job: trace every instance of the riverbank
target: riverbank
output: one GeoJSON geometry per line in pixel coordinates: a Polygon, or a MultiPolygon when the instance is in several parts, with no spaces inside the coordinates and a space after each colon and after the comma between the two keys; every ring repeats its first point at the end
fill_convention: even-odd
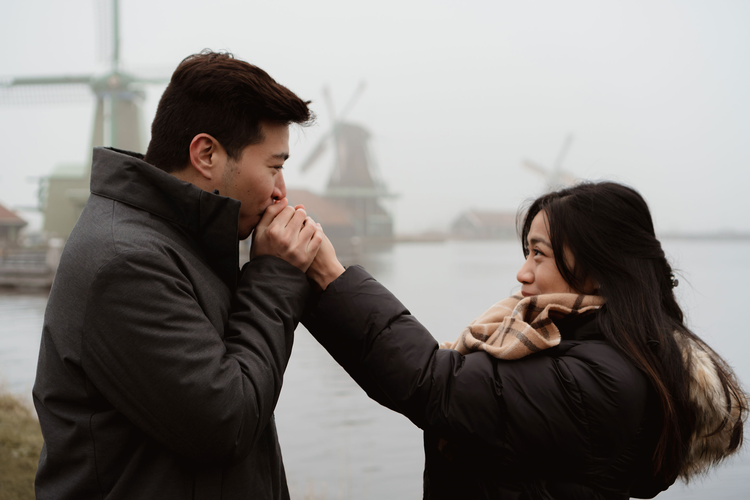
{"type": "Polygon", "coordinates": [[[34,500],[34,481],[43,440],[38,421],[28,406],[18,398],[10,394],[2,393],[0,397],[0,500],[34,500]]]}

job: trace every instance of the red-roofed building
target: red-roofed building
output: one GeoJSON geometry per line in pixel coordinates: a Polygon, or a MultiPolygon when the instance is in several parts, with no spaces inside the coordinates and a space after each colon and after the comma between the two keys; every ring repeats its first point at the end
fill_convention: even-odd
{"type": "Polygon", "coordinates": [[[17,215],[0,204],[0,247],[14,246],[17,242],[19,233],[22,228],[27,225],[26,221],[22,219],[17,215]]]}
{"type": "Polygon", "coordinates": [[[347,209],[334,201],[306,190],[294,189],[287,190],[287,197],[291,206],[301,204],[305,206],[305,210],[310,217],[316,222],[322,225],[326,234],[330,238],[350,238],[356,235],[355,226],[347,209]]]}
{"type": "Polygon", "coordinates": [[[289,189],[286,194],[291,206],[303,204],[306,212],[316,222],[321,224],[326,235],[331,241],[335,248],[339,259],[347,263],[356,263],[356,257],[361,251],[361,241],[358,237],[355,217],[348,208],[339,203],[338,200],[316,194],[306,190],[296,189],[289,189]]]}

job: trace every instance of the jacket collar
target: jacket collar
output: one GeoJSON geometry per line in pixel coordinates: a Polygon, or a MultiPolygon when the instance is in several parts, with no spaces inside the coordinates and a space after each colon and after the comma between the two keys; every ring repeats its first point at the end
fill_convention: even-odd
{"type": "Polygon", "coordinates": [[[562,340],[574,340],[578,341],[593,340],[604,340],[605,338],[599,330],[596,319],[597,317],[597,311],[592,313],[565,317],[554,321],[560,332],[562,340]]]}
{"type": "Polygon", "coordinates": [[[204,251],[209,264],[219,276],[232,289],[236,288],[238,269],[238,226],[240,201],[207,192],[190,183],[181,180],[143,161],[143,155],[117,149],[96,147],[94,151],[91,179],[91,193],[118,201],[153,214],[185,229],[204,251]]]}

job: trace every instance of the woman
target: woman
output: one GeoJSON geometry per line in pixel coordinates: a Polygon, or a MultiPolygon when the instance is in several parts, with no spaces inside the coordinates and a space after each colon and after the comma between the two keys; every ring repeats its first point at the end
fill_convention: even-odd
{"type": "Polygon", "coordinates": [[[522,294],[496,305],[465,330],[452,349],[440,349],[432,337],[388,291],[357,266],[343,271],[329,246],[321,250],[309,274],[324,290],[311,301],[302,322],[373,399],[406,416],[425,431],[425,498],[568,499],[598,499],[651,498],[680,478],[687,480],[725,458],[740,447],[747,400],[728,365],[687,328],[673,292],[677,282],[656,236],[648,207],[637,191],[615,183],[581,184],[540,197],[527,210],[521,232],[525,262],[517,275],[522,294]]]}

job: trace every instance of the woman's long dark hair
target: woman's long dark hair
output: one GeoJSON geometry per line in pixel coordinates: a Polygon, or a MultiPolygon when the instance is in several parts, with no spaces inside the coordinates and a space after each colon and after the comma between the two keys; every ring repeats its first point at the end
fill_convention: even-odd
{"type": "Polygon", "coordinates": [[[582,290],[587,278],[600,285],[599,293],[605,298],[606,304],[598,316],[599,327],[606,339],[647,375],[661,404],[662,424],[661,434],[654,455],[654,472],[671,483],[678,475],[688,476],[684,469],[691,440],[700,427],[701,411],[690,401],[688,372],[690,349],[684,349],[685,342],[693,342],[701,346],[712,358],[728,405],[733,405],[733,419],[726,418],[713,433],[732,426],[727,455],[741,445],[746,402],[745,396],[728,365],[685,326],[683,313],[673,294],[673,271],[655,234],[651,216],[645,200],[633,189],[616,183],[604,182],[581,184],[544,195],[535,201],[526,212],[521,231],[524,254],[528,255],[527,240],[531,222],[542,210],[547,215],[549,234],[558,269],[567,283],[577,290],[582,290]],[[572,259],[559,258],[567,253],[572,259]]]}

